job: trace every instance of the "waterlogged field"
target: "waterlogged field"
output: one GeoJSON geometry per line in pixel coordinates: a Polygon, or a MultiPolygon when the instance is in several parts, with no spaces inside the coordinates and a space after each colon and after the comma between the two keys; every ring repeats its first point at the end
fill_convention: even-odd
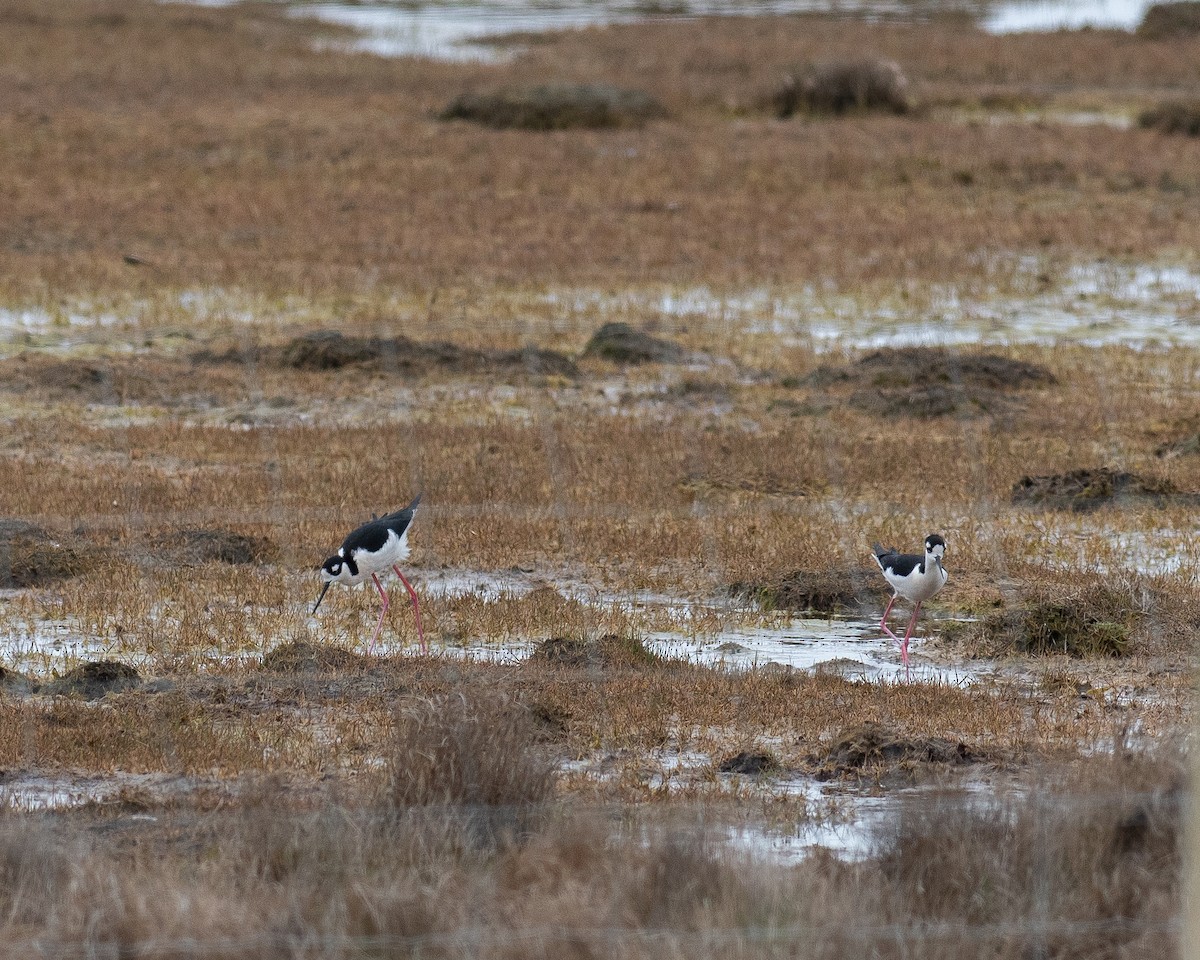
{"type": "Polygon", "coordinates": [[[0,955],[171,957],[962,956],[1161,956],[1177,939],[1183,743],[1191,712],[1200,500],[1200,140],[1139,128],[1142,108],[1196,93],[1200,40],[1104,31],[996,36],[956,14],[874,23],[806,16],[657,20],[519,37],[518,52],[490,63],[376,56],[290,7],[10,3],[0,14],[0,157],[7,175],[0,231],[0,775],[0,955]],[[554,81],[646,90],[666,108],[643,126],[528,132],[436,118],[457,95],[554,81]],[[380,603],[373,589],[333,587],[316,615],[317,565],[357,525],[420,494],[409,565],[431,651],[422,656],[405,591],[396,588],[378,649],[367,654],[380,603]],[[769,102],[787,69],[866,53],[896,59],[911,82],[906,113],[778,118],[769,102]],[[922,611],[908,671],[877,625],[890,593],[869,554],[873,541],[914,551],[931,531],[946,537],[949,586],[922,611]]]}

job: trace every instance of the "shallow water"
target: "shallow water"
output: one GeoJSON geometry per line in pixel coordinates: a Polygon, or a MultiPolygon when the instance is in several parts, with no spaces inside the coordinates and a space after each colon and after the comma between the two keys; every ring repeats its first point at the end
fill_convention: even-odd
{"type": "Polygon", "coordinates": [[[293,15],[314,18],[356,30],[361,36],[338,45],[382,56],[419,56],[445,60],[497,60],[513,54],[515,48],[487,42],[504,34],[545,32],[664,19],[680,19],[704,16],[753,16],[833,12],[840,14],[909,19],[949,10],[980,11],[980,26],[993,33],[1100,27],[1130,29],[1139,23],[1150,0],[1024,0],[989,4],[970,1],[910,4],[893,0],[670,0],[663,2],[631,0],[540,2],[536,0],[472,0],[466,3],[292,3],[293,15]]]}

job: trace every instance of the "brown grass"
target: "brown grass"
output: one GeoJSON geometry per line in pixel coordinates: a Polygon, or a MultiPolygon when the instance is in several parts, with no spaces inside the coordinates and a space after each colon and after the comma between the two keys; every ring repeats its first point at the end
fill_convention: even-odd
{"type": "Polygon", "coordinates": [[[323,956],[352,957],[377,952],[425,957],[662,956],[664,950],[699,957],[817,956],[832,960],[894,949],[939,959],[979,952],[1007,960],[1045,948],[1065,957],[1118,957],[1123,950],[1171,952],[1178,899],[1180,778],[1173,761],[1134,756],[1088,763],[1067,777],[1042,777],[1027,796],[1016,793],[988,803],[963,797],[911,803],[878,837],[878,858],[858,867],[817,855],[786,869],[730,852],[709,838],[702,812],[623,827],[596,811],[571,811],[546,819],[529,833],[482,849],[450,843],[456,815],[404,820],[328,792],[306,801],[269,782],[240,806],[209,815],[169,809],[139,822],[94,812],[70,818],[10,818],[0,826],[0,879],[8,909],[2,922],[4,956],[26,956],[30,950],[175,956],[186,943],[189,953],[215,957],[282,957],[319,948],[323,956]]]}
{"type": "Polygon", "coordinates": [[[10,63],[0,89],[8,109],[0,120],[0,163],[9,172],[8,213],[0,233],[0,290],[54,304],[59,294],[208,286],[355,296],[377,286],[420,290],[434,312],[450,309],[448,291],[556,283],[832,281],[848,287],[925,279],[976,278],[994,252],[1046,250],[1127,257],[1200,245],[1196,200],[1200,153],[1185,139],[1147,146],[1150,135],[1095,126],[963,124],[934,113],[920,121],[869,117],[803,128],[745,114],[795,61],[861,58],[864,49],[901,65],[919,99],[932,104],[976,103],[999,92],[1054,95],[1060,101],[1136,110],[1149,91],[1185,89],[1195,41],[1144,41],[1116,32],[991,37],[960,22],[876,25],[803,18],[705,20],[581,31],[554,38],[509,65],[457,65],[312,51],[313,27],[265,6],[197,10],[153,3],[81,2],[53,9],[23,0],[7,8],[0,35],[10,63]],[[438,123],[432,114],[464,86],[532,85],[549,77],[565,83],[607,83],[646,89],[678,117],[640,130],[570,131],[544,136],[438,123]],[[1162,185],[1174,184],[1164,215],[1162,185]]]}

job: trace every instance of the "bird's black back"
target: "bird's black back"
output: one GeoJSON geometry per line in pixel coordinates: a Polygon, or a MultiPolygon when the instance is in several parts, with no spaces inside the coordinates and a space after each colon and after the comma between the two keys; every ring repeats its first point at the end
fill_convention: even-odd
{"type": "Polygon", "coordinates": [[[351,532],[341,546],[342,556],[352,557],[355,550],[366,550],[373,553],[381,549],[388,540],[389,532],[394,531],[398,536],[402,536],[412,522],[417,507],[422,495],[418,494],[407,508],[370,521],[351,532]]]}
{"type": "Polygon", "coordinates": [[[873,552],[878,563],[882,569],[901,577],[907,577],[915,569],[924,574],[924,555],[900,554],[893,548],[884,549],[877,545],[873,546],[873,552]]]}

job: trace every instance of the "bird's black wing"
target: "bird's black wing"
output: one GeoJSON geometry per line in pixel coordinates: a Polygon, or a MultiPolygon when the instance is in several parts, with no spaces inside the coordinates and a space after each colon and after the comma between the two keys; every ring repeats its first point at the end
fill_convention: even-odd
{"type": "Polygon", "coordinates": [[[924,556],[912,554],[898,554],[893,549],[882,553],[876,552],[876,559],[882,569],[900,577],[907,577],[915,570],[919,569],[923,574],[924,570],[924,556]]]}
{"type": "Polygon", "coordinates": [[[341,548],[343,556],[352,557],[355,550],[364,549],[371,552],[377,552],[387,542],[390,530],[402,535],[412,522],[417,507],[421,498],[419,494],[407,508],[373,520],[361,526],[348,535],[341,548]]]}

